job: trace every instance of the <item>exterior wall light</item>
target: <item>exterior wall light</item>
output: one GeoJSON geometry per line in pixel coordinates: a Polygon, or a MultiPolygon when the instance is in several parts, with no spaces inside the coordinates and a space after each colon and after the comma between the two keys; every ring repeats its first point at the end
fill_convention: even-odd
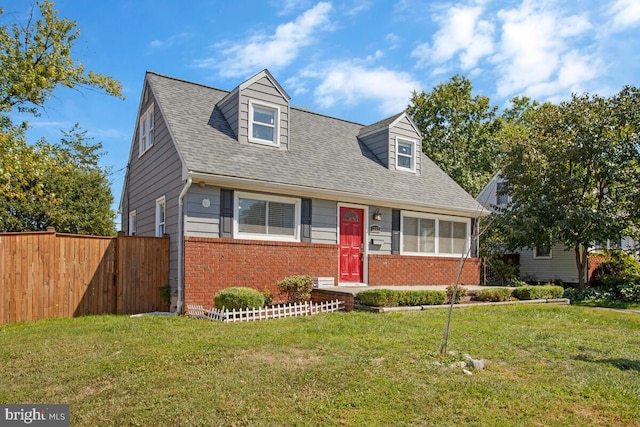
{"type": "Polygon", "coordinates": [[[382,219],[382,214],[380,212],[379,208],[376,208],[376,209],[373,214],[373,220],[376,221],[381,221],[382,219]]]}

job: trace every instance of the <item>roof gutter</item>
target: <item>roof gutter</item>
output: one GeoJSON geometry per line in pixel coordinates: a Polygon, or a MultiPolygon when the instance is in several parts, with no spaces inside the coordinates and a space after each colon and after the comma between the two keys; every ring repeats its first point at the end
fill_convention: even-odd
{"type": "Polygon", "coordinates": [[[300,185],[272,182],[236,177],[194,172],[189,172],[188,176],[197,182],[203,182],[212,185],[226,186],[242,190],[252,190],[261,189],[270,193],[277,189],[281,194],[296,195],[304,194],[304,196],[331,200],[346,201],[363,204],[377,204],[381,207],[412,210],[422,210],[427,209],[435,213],[446,214],[463,214],[476,218],[487,216],[491,213],[479,205],[479,209],[452,208],[448,206],[426,205],[395,199],[351,193],[334,190],[300,186],[300,185]]]}
{"type": "Polygon", "coordinates": [[[184,261],[184,233],[183,226],[184,222],[183,217],[183,202],[187,192],[192,184],[192,177],[189,176],[179,196],[178,205],[179,209],[178,216],[178,288],[177,314],[183,314],[184,296],[184,285],[183,281],[184,261]]]}

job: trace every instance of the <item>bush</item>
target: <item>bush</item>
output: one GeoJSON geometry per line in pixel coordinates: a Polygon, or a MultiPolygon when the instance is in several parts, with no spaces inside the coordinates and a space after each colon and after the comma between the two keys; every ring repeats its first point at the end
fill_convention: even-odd
{"type": "Polygon", "coordinates": [[[230,287],[217,292],[214,298],[215,307],[219,309],[225,308],[231,310],[235,309],[256,308],[264,306],[264,297],[262,293],[254,289],[246,287],[230,287]]]}
{"type": "Polygon", "coordinates": [[[512,292],[513,296],[518,299],[522,300],[545,299],[551,299],[558,298],[562,297],[564,293],[564,289],[560,286],[550,285],[532,286],[524,286],[515,288],[512,292]]]}
{"type": "Polygon", "coordinates": [[[517,279],[513,279],[506,284],[506,286],[511,287],[518,287],[527,286],[527,283],[523,281],[517,279]]]}
{"type": "Polygon", "coordinates": [[[640,276],[635,276],[621,277],[609,275],[602,275],[600,278],[602,284],[602,288],[610,293],[611,299],[626,302],[640,302],[640,276]]]}
{"type": "Polygon", "coordinates": [[[594,285],[597,286],[608,286],[603,283],[604,277],[602,276],[615,276],[620,278],[635,277],[640,276],[640,262],[628,253],[622,250],[619,249],[615,250],[611,250],[606,252],[605,260],[601,262],[594,272],[594,285]]]}
{"type": "MultiPolygon", "coordinates": [[[[467,289],[460,285],[457,286],[455,302],[456,304],[460,302],[461,298],[467,295],[467,289]]],[[[451,299],[453,295],[454,285],[451,285],[447,287],[446,294],[446,301],[449,305],[451,303],[451,299]]]]}
{"type": "Polygon", "coordinates": [[[481,301],[494,302],[498,302],[507,301],[510,299],[512,292],[509,288],[491,288],[489,289],[483,289],[475,292],[474,300],[481,301]]]}
{"type": "Polygon", "coordinates": [[[379,289],[372,289],[363,291],[358,293],[357,298],[361,304],[376,307],[416,306],[425,305],[440,305],[444,303],[446,296],[445,291],[429,290],[401,290],[379,289]]]}
{"type": "Polygon", "coordinates": [[[398,294],[398,304],[401,306],[409,306],[432,305],[440,305],[444,303],[446,298],[446,294],[444,291],[430,290],[406,290],[404,291],[396,291],[398,294]]]}
{"type": "Polygon", "coordinates": [[[584,301],[593,300],[608,299],[612,299],[612,294],[608,291],[604,290],[600,288],[585,288],[581,289],[575,288],[566,288],[564,291],[563,297],[569,299],[573,301],[584,301]]]}
{"type": "Polygon", "coordinates": [[[380,307],[393,307],[398,306],[399,298],[398,293],[395,291],[387,289],[372,289],[368,290],[362,291],[357,294],[357,298],[361,304],[369,306],[380,307]]]}
{"type": "Polygon", "coordinates": [[[301,303],[310,301],[313,284],[313,280],[311,276],[307,275],[298,275],[296,276],[290,276],[278,282],[277,285],[281,293],[285,293],[287,297],[287,302],[292,303],[301,303]]]}

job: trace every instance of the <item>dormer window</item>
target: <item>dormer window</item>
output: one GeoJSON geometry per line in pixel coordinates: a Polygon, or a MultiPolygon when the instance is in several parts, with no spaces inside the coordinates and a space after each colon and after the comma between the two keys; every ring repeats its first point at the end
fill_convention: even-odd
{"type": "Polygon", "coordinates": [[[396,137],[396,169],[403,170],[411,172],[415,172],[415,160],[416,156],[415,151],[416,142],[412,140],[396,137]]]}
{"type": "Polygon", "coordinates": [[[249,126],[250,130],[249,139],[250,142],[279,146],[279,107],[250,101],[249,104],[249,114],[250,122],[249,126]]]}

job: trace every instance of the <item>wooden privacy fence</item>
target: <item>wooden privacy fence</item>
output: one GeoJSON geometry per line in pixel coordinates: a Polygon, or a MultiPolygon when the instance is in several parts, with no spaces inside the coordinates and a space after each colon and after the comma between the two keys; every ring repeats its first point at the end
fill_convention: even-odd
{"type": "Polygon", "coordinates": [[[54,231],[0,234],[0,324],[58,317],[69,317],[96,314],[130,314],[168,309],[161,296],[160,286],[169,283],[169,238],[131,236],[105,237],[59,234],[54,231]]]}

